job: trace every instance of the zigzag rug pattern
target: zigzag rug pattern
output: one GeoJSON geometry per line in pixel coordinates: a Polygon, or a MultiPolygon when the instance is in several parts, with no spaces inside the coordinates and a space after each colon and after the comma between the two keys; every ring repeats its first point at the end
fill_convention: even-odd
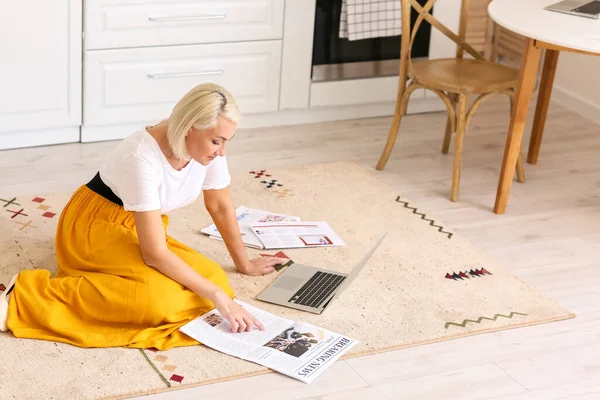
{"type": "Polygon", "coordinates": [[[458,274],[454,272],[452,274],[448,273],[447,273],[445,277],[446,279],[457,280],[469,279],[472,277],[481,277],[487,275],[494,275],[488,271],[484,268],[480,268],[482,269],[474,269],[476,270],[471,269],[470,271],[460,271],[458,274]]]}
{"type": "Polygon", "coordinates": [[[453,233],[442,230],[444,229],[441,225],[436,225],[434,220],[428,219],[424,213],[418,212],[418,209],[413,207],[409,206],[409,203],[401,200],[401,196],[397,196],[396,202],[403,204],[405,208],[413,210],[413,214],[415,214],[420,215],[423,220],[430,222],[430,225],[434,227],[438,228],[438,231],[447,235],[449,240],[452,237],[453,233]]]}
{"type": "Polygon", "coordinates": [[[510,314],[508,315],[500,314],[496,314],[491,318],[483,316],[478,318],[479,319],[475,320],[466,319],[461,323],[460,324],[452,322],[447,322],[445,325],[446,330],[450,325],[454,325],[460,327],[466,327],[467,322],[477,323],[481,323],[481,321],[485,319],[485,320],[496,321],[498,317],[504,317],[510,319],[512,319],[513,315],[518,315],[527,316],[528,314],[521,313],[517,312],[510,312],[510,314]]]}

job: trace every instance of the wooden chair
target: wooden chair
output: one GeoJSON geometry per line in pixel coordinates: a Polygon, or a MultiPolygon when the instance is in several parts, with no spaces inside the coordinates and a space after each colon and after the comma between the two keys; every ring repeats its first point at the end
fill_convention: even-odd
{"type": "MultiPolygon", "coordinates": [[[[465,41],[467,26],[467,19],[470,0],[462,0],[460,21],[458,36],[434,18],[430,12],[436,0],[429,0],[423,7],[415,0],[400,0],[402,5],[402,27],[399,83],[394,116],[386,144],[376,168],[380,170],[384,169],[395,143],[402,116],[406,114],[407,104],[410,96],[415,90],[423,88],[431,91],[438,95],[447,107],[448,114],[442,152],[447,154],[450,144],[452,132],[456,132],[454,164],[452,178],[451,201],[458,201],[462,152],[464,135],[475,112],[479,105],[490,96],[496,94],[505,94],[510,97],[512,114],[512,105],[519,77],[519,69],[486,61],[483,56],[465,41]],[[411,49],[416,33],[423,21],[426,21],[457,44],[456,58],[428,60],[413,63],[410,56],[411,49]],[[419,14],[411,31],[410,22],[411,5],[419,14]],[[467,97],[470,93],[479,95],[468,109],[467,97]],[[465,52],[472,56],[472,59],[462,57],[465,52]]],[[[523,161],[521,156],[517,163],[517,177],[520,182],[524,181],[523,161]]]]}

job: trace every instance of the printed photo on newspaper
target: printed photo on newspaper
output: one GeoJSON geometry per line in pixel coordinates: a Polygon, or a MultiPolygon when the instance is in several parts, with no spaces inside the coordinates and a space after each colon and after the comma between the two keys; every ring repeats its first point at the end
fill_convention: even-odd
{"type": "MultiPolygon", "coordinates": [[[[236,210],[236,212],[238,223],[244,244],[248,247],[260,249],[264,249],[262,242],[258,239],[254,233],[250,228],[250,225],[254,223],[267,223],[290,222],[300,221],[300,217],[283,214],[274,213],[258,209],[248,208],[244,206],[239,206],[236,210]]],[[[215,224],[212,224],[205,228],[201,229],[201,232],[209,236],[211,239],[222,240],[222,238],[215,224]]]]}
{"type": "Polygon", "coordinates": [[[255,223],[251,224],[250,228],[266,249],[302,248],[313,247],[342,246],[345,245],[344,241],[338,236],[327,222],[315,222],[299,221],[297,222],[255,223]]]}
{"type": "Polygon", "coordinates": [[[255,327],[251,332],[232,333],[230,323],[215,309],[181,327],[181,331],[201,343],[218,351],[259,364],[306,383],[311,383],[337,360],[341,356],[357,344],[356,340],[307,323],[301,323],[279,317],[236,299],[235,301],[261,322],[265,328],[264,332],[255,327]]]}

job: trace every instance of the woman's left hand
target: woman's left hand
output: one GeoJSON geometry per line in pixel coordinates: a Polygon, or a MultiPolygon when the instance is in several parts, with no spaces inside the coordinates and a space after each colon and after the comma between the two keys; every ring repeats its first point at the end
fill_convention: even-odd
{"type": "Polygon", "coordinates": [[[271,273],[275,270],[274,266],[287,262],[287,260],[281,258],[275,257],[263,256],[265,257],[260,257],[250,260],[250,264],[248,268],[240,271],[242,274],[254,276],[262,275],[266,275],[271,273]]]}

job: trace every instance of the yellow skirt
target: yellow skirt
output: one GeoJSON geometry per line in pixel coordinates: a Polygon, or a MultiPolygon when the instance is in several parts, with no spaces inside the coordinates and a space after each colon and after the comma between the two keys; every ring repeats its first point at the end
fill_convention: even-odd
{"type": "MultiPolygon", "coordinates": [[[[9,304],[7,325],[15,337],[49,340],[66,343],[81,347],[123,347],[169,349],[174,347],[196,345],[197,341],[180,332],[177,328],[215,307],[212,302],[197,295],[180,284],[145,264],[142,258],[132,212],[128,212],[83,185],[75,192],[60,216],[55,241],[58,270],[54,278],[48,270],[26,270],[19,273],[9,304]]],[[[234,295],[226,274],[220,266],[196,251],[167,236],[167,246],[198,273],[223,289],[230,297],[234,295]]],[[[163,214],[163,224],[166,230],[169,218],[163,214]]]]}

